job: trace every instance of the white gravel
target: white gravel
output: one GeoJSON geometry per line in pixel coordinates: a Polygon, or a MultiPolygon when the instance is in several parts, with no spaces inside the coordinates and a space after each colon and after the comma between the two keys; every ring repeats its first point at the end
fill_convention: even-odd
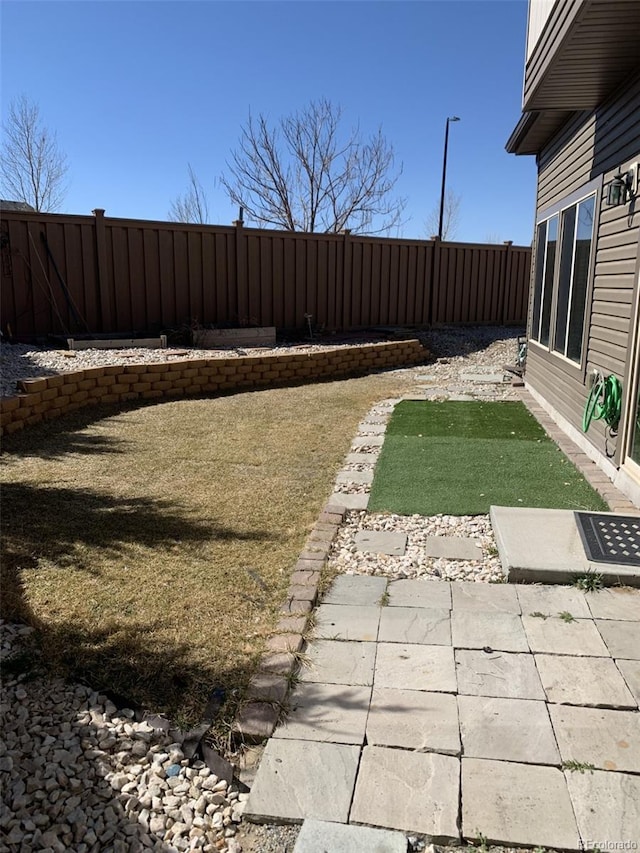
{"type": "Polygon", "coordinates": [[[332,545],[329,561],[329,567],[345,574],[360,574],[384,576],[391,579],[422,578],[448,580],[471,580],[489,582],[503,582],[505,578],[495,545],[495,539],[488,515],[470,516],[454,516],[440,515],[429,517],[416,515],[406,516],[382,513],[368,513],[364,511],[349,511],[332,545]],[[468,537],[477,538],[481,544],[479,560],[465,561],[428,557],[425,553],[425,539],[431,536],[468,537]],[[393,531],[407,534],[407,544],[405,556],[395,556],[359,551],[355,544],[355,536],[362,531],[393,531]]]}
{"type": "MultiPolygon", "coordinates": [[[[89,688],[50,678],[4,677],[0,719],[0,787],[3,795],[0,819],[0,851],[42,850],[51,853],[137,853],[144,850],[167,851],[199,850],[238,853],[242,847],[234,840],[247,796],[216,777],[202,761],[189,764],[183,755],[179,733],[166,733],[134,718],[133,710],[117,710],[114,704],[89,688]]],[[[0,654],[3,666],[20,650],[33,629],[0,622],[0,654]]]]}
{"type": "Polygon", "coordinates": [[[160,363],[208,358],[221,358],[318,352],[330,349],[339,349],[349,346],[360,346],[387,341],[387,338],[358,336],[353,338],[324,338],[321,343],[280,344],[273,347],[255,347],[244,349],[238,347],[219,349],[198,349],[189,347],[99,349],[90,349],[73,351],[19,344],[1,343],[0,348],[0,394],[5,395],[16,394],[16,382],[20,380],[95,367],[116,365],[160,363]]]}

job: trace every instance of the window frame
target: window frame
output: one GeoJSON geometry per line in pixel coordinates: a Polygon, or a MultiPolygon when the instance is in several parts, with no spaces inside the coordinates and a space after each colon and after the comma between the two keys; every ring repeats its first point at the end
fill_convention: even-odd
{"type": "MultiPolygon", "coordinates": [[[[565,372],[571,372],[584,380],[587,364],[589,331],[592,309],[592,299],[597,248],[603,179],[600,175],[553,204],[539,210],[536,215],[535,224],[535,237],[532,255],[534,265],[537,256],[539,224],[550,221],[554,216],[558,215],[558,230],[552,282],[552,300],[548,343],[544,344],[532,337],[533,312],[534,314],[536,269],[532,269],[531,284],[532,282],[531,305],[528,333],[529,343],[550,359],[562,363],[565,372]],[[578,217],[578,204],[594,195],[594,210],[590,257],[587,278],[581,347],[581,359],[579,363],[555,349],[556,325],[557,325],[560,269],[566,222],[565,211],[572,207],[576,206],[576,224],[578,217]]],[[[570,316],[568,312],[566,321],[568,326],[570,316]]],[[[575,236],[572,254],[575,254],[575,236]]]]}

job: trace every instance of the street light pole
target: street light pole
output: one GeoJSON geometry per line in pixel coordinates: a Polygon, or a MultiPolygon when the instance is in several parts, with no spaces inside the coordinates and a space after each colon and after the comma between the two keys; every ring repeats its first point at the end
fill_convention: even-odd
{"type": "Polygon", "coordinates": [[[442,184],[439,216],[438,239],[442,241],[443,222],[445,193],[446,177],[447,155],[448,143],[449,123],[460,121],[459,117],[455,116],[451,117],[447,117],[446,122],[443,164],[442,184]]]}

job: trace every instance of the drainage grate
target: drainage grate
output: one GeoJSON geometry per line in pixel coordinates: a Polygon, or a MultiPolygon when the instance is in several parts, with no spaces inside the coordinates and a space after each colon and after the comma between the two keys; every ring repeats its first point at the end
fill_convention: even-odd
{"type": "Polygon", "coordinates": [[[576,512],[576,521],[588,558],[594,561],[607,563],[640,566],[640,518],[631,516],[620,516],[604,515],[596,513],[576,512]]]}

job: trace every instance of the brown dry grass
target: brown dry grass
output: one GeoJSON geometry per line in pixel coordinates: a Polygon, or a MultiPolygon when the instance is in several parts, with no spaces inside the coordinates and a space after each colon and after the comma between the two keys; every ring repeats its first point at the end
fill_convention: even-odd
{"type": "Polygon", "coordinates": [[[7,439],[3,468],[3,618],[25,620],[36,626],[47,664],[55,670],[154,710],[163,710],[186,721],[198,718],[213,687],[237,696],[250,677],[265,639],[274,626],[291,571],[309,529],[330,494],[331,485],[360,420],[374,402],[407,390],[409,378],[402,370],[344,381],[241,394],[214,399],[174,401],[112,414],[81,413],[7,439]]]}

